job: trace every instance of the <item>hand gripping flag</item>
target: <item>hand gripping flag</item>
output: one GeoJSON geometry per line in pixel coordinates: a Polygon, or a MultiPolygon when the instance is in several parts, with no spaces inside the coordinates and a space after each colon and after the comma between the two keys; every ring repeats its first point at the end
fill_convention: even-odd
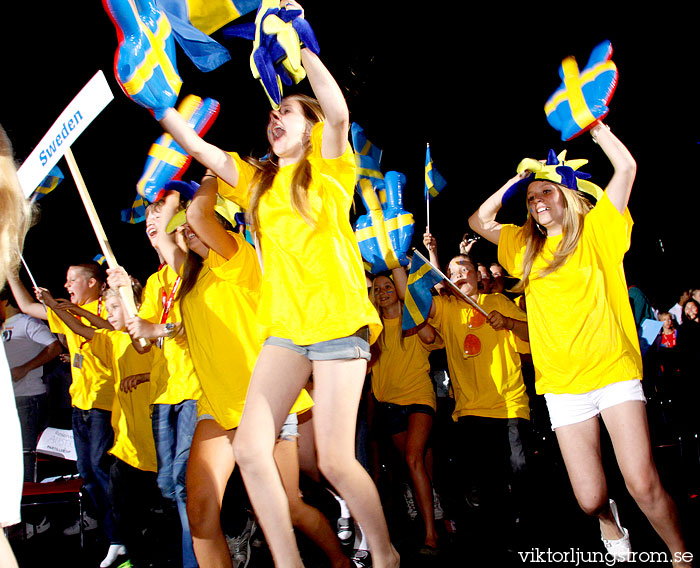
{"type": "Polygon", "coordinates": [[[612,55],[612,47],[610,41],[606,40],[594,48],[585,68],[580,72],[574,57],[568,57],[562,61],[559,74],[563,82],[545,104],[545,111],[549,124],[561,133],[561,139],[565,141],[572,139],[592,127],[595,122],[605,117],[609,111],[608,104],[614,93],[618,79],[618,72],[616,66],[610,59],[612,55]]]}
{"type": "Polygon", "coordinates": [[[426,201],[431,200],[439,194],[446,185],[446,181],[433,166],[433,163],[431,157],[429,144],[426,151],[425,168],[425,197],[426,201]]]}
{"type": "Polygon", "coordinates": [[[433,300],[432,299],[431,289],[444,279],[425,261],[421,255],[415,254],[412,260],[404,303],[402,329],[405,335],[411,335],[417,332],[425,323],[428,317],[433,300]]]}
{"type": "Polygon", "coordinates": [[[34,191],[31,196],[32,201],[37,201],[52,191],[63,181],[64,177],[58,166],[54,166],[49,172],[49,173],[34,191]]]}
{"type": "MultiPolygon", "coordinates": [[[[175,142],[169,134],[165,133],[158,138],[150,148],[142,176],[137,183],[137,192],[151,202],[157,201],[162,197],[164,185],[168,182],[180,178],[189,166],[192,159],[179,144],[175,142]]],[[[200,136],[204,136],[217,117],[220,106],[217,101],[209,98],[203,100],[195,95],[187,95],[177,109],[189,126],[193,128],[200,136]]]]}
{"type": "Polygon", "coordinates": [[[371,272],[374,274],[408,264],[406,253],[410,245],[413,234],[414,221],[412,215],[403,209],[402,198],[403,186],[406,180],[404,174],[392,171],[385,175],[385,189],[386,201],[382,203],[368,178],[359,179],[358,188],[367,213],[359,217],[355,224],[355,232],[363,258],[371,264],[371,272]]]}
{"type": "Polygon", "coordinates": [[[250,64],[253,77],[260,80],[273,108],[278,110],[282,97],[282,84],[289,85],[299,82],[305,78],[306,73],[301,64],[301,49],[303,45],[318,55],[319,47],[313,31],[300,10],[280,8],[278,0],[263,0],[256,16],[255,23],[229,27],[223,31],[225,37],[242,37],[253,41],[253,49],[250,60],[250,64]]]}
{"type": "Polygon", "coordinates": [[[127,96],[153,113],[156,119],[160,120],[168,108],[174,107],[182,82],[177,72],[174,40],[172,36],[170,24],[165,14],[157,8],[155,0],[103,0],[103,4],[116,29],[118,40],[118,48],[115,55],[114,67],[116,79],[127,96]]]}

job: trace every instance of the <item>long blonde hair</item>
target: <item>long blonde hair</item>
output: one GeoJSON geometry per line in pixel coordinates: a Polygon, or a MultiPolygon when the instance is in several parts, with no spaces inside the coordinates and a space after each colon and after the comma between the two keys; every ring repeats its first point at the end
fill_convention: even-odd
{"type": "MultiPolygon", "coordinates": [[[[375,287],[376,280],[380,277],[385,277],[392,283],[396,294],[396,286],[392,278],[384,274],[379,274],[373,279],[371,288],[370,289],[370,300],[377,311],[380,318],[384,318],[383,308],[380,307],[376,296],[375,287]]],[[[384,327],[381,332],[377,340],[372,347],[380,352],[386,350],[386,327],[384,327]]],[[[400,326],[398,330],[400,347],[402,351],[407,351],[404,342],[404,335],[400,326]]],[[[399,305],[399,320],[402,321],[404,305],[402,301],[396,297],[399,305]]]]}
{"type": "Polygon", "coordinates": [[[562,223],[562,238],[554,252],[552,261],[535,275],[531,274],[533,265],[537,257],[542,253],[547,237],[544,229],[536,223],[529,211],[526,222],[523,228],[523,235],[526,241],[526,246],[523,261],[523,274],[521,279],[510,291],[517,293],[522,293],[532,277],[541,278],[556,271],[567,261],[578,245],[583,229],[585,216],[593,207],[591,203],[578,192],[551,181],[558,188],[564,199],[564,215],[562,223]]]}
{"type": "MultiPolygon", "coordinates": [[[[313,227],[315,223],[310,211],[307,191],[311,181],[311,165],[308,158],[311,152],[311,142],[310,136],[304,142],[304,154],[301,160],[296,164],[290,189],[290,198],[293,209],[301,216],[306,223],[313,227]]],[[[276,157],[270,148],[268,153],[269,159],[259,160],[249,157],[245,160],[258,169],[253,181],[248,212],[248,220],[256,231],[259,229],[258,209],[261,198],[271,187],[275,176],[279,170],[276,157]]],[[[310,131],[313,125],[325,119],[323,111],[317,100],[302,94],[293,94],[284,99],[298,101],[301,106],[310,131]]]]}
{"type": "Polygon", "coordinates": [[[19,263],[21,251],[30,220],[30,207],[20,186],[13,157],[12,145],[3,128],[0,125],[0,288],[4,285],[8,274],[14,271],[19,263]]]}

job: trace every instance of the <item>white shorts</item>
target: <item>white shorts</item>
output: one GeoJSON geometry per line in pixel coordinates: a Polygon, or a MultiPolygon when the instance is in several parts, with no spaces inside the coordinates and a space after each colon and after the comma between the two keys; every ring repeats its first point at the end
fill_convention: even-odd
{"type": "Polygon", "coordinates": [[[599,415],[601,411],[613,406],[629,401],[646,401],[640,379],[635,379],[613,383],[601,388],[583,394],[556,394],[548,393],[544,394],[549,413],[552,430],[564,426],[579,423],[599,415]]]}

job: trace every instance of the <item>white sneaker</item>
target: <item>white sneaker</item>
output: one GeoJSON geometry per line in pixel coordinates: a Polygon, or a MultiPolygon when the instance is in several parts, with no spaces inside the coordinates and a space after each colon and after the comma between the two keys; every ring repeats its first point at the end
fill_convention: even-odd
{"type": "MultiPolygon", "coordinates": [[[[91,517],[87,513],[83,513],[82,526],[84,532],[92,530],[98,528],[98,521],[91,517]]],[[[80,530],[80,525],[81,519],[77,519],[74,524],[64,529],[63,534],[66,536],[70,536],[79,534],[80,530]]]]}
{"type": "Polygon", "coordinates": [[[414,498],[410,487],[408,484],[404,484],[404,498],[406,505],[408,515],[411,520],[415,520],[417,516],[418,512],[416,508],[414,498]]]}
{"type": "Polygon", "coordinates": [[[440,500],[438,495],[433,488],[433,500],[434,520],[442,520],[444,516],[444,512],[441,506],[440,500]]]}
{"type": "Polygon", "coordinates": [[[604,539],[601,534],[601,539],[608,553],[618,562],[628,562],[632,553],[629,536],[629,532],[620,524],[617,506],[614,500],[610,499],[609,504],[613,517],[618,528],[623,535],[620,539],[610,540],[604,539]]]}
{"type": "Polygon", "coordinates": [[[234,568],[246,568],[250,560],[250,541],[257,528],[257,525],[254,519],[249,519],[245,529],[240,536],[232,538],[227,538],[227,542],[231,556],[234,568]]]}
{"type": "Polygon", "coordinates": [[[111,544],[109,548],[106,556],[100,564],[100,568],[106,568],[110,566],[115,563],[119,556],[126,556],[127,552],[125,546],[118,544],[111,544]]]}
{"type": "Polygon", "coordinates": [[[40,534],[46,531],[50,528],[50,523],[45,515],[38,524],[25,523],[25,532],[27,540],[31,538],[37,534],[40,534]]]}

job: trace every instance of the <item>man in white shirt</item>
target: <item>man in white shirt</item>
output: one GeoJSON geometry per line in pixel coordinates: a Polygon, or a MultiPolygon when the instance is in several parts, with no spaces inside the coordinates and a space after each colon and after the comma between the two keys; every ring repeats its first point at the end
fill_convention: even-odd
{"type": "Polygon", "coordinates": [[[11,372],[15,397],[22,431],[25,470],[24,477],[25,481],[33,481],[34,473],[34,457],[32,453],[36,448],[38,437],[47,424],[48,416],[47,388],[43,380],[43,365],[55,358],[61,351],[61,346],[56,337],[42,321],[22,313],[14,303],[13,295],[4,289],[0,294],[0,312],[4,312],[5,316],[2,326],[2,338],[11,372]]]}

